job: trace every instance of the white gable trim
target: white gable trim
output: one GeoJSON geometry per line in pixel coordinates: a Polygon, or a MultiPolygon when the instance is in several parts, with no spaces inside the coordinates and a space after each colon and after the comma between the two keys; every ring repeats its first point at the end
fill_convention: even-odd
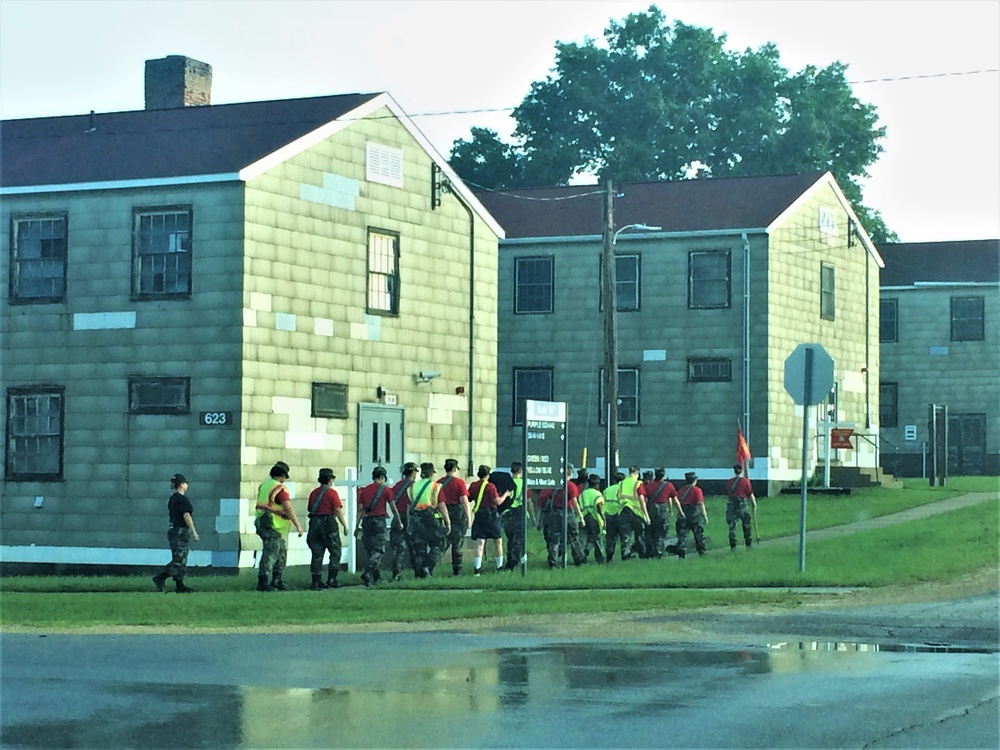
{"type": "Polygon", "coordinates": [[[241,169],[239,176],[244,181],[252,179],[283,162],[372,114],[383,107],[388,109],[418,143],[448,179],[454,188],[499,238],[506,236],[503,229],[448,164],[394,99],[387,93],[383,92],[343,115],[290,143],[280,149],[241,169]]]}
{"type": "Polygon", "coordinates": [[[805,191],[783,211],[767,228],[768,233],[772,232],[805,202],[811,198],[817,191],[826,187],[832,188],[838,200],[853,222],[865,247],[880,268],[884,268],[885,264],[872,241],[831,173],[827,171],[809,188],[805,191]]]}

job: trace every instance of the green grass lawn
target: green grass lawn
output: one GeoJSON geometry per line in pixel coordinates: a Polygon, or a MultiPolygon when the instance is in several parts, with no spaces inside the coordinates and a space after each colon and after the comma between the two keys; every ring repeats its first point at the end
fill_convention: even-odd
{"type": "MultiPolygon", "coordinates": [[[[368,590],[358,587],[326,592],[308,592],[308,572],[303,566],[286,570],[285,579],[297,591],[263,594],[254,591],[255,570],[227,576],[190,575],[188,581],[198,592],[189,596],[156,594],[147,576],[63,577],[7,576],[0,581],[0,625],[57,629],[122,625],[206,628],[252,627],[268,621],[276,627],[344,623],[428,620],[506,615],[679,609],[716,604],[763,602],[795,604],[802,596],[784,591],[789,587],[830,586],[882,586],[930,580],[949,580],[997,563],[1000,519],[996,497],[967,510],[828,540],[807,540],[805,572],[798,572],[798,544],[768,545],[768,539],[798,533],[799,496],[761,499],[758,512],[762,544],[750,552],[729,553],[722,498],[709,499],[710,553],[703,558],[639,560],[548,571],[540,533],[530,532],[528,573],[450,576],[450,566],[444,563],[431,581],[417,581],[409,577],[368,590]]],[[[946,489],[869,490],[850,496],[810,496],[807,515],[810,530],[882,515],[959,493],[954,484],[946,489]]],[[[357,576],[342,574],[343,583],[357,582],[357,576]]]]}

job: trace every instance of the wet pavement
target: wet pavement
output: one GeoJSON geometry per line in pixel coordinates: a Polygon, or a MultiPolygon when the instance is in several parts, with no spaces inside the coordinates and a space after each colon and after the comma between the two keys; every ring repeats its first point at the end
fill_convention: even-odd
{"type": "Polygon", "coordinates": [[[1000,657],[994,644],[943,644],[782,639],[744,634],[742,640],[670,641],[621,639],[621,626],[609,617],[609,639],[572,639],[497,632],[435,632],[351,634],[118,635],[3,634],[0,638],[0,745],[9,748],[98,748],[519,747],[541,748],[708,747],[999,747],[998,694],[1000,657]]]}

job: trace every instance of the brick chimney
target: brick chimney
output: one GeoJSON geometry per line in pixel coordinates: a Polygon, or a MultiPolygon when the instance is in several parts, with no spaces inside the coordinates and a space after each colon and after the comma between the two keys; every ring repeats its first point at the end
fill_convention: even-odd
{"type": "Polygon", "coordinates": [[[164,58],[145,61],[145,109],[167,109],[210,104],[212,69],[210,65],[182,55],[170,55],[164,58]]]}

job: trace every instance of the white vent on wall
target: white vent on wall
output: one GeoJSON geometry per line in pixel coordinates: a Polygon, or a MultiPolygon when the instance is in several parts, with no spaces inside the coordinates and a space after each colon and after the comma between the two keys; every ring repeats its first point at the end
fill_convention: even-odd
{"type": "Polygon", "coordinates": [[[399,187],[403,187],[403,163],[402,150],[375,143],[368,142],[366,152],[366,177],[368,181],[399,187]]]}
{"type": "Polygon", "coordinates": [[[837,234],[837,219],[834,209],[827,207],[819,207],[819,230],[824,233],[829,234],[837,234]]]}

